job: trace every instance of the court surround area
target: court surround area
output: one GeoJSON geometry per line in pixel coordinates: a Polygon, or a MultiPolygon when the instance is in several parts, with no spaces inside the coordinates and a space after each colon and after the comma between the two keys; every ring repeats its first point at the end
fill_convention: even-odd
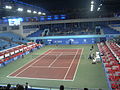
{"type": "Polygon", "coordinates": [[[13,73],[8,76],[9,77],[18,78],[16,77],[23,78],[28,78],[39,79],[43,79],[60,80],[74,80],[75,74],[77,70],[78,64],[81,56],[82,50],[83,49],[49,49],[48,51],[43,54],[39,56],[38,57],[27,64],[13,73]]]}
{"type": "MultiPolygon", "coordinates": [[[[102,63],[101,62],[97,64],[93,65],[92,62],[93,61],[88,60],[89,50],[90,49],[92,45],[87,45],[83,44],[85,45],[61,45],[55,46],[57,45],[46,46],[42,47],[42,48],[27,55],[22,59],[17,60],[0,69],[0,72],[3,74],[0,74],[0,82],[3,83],[10,83],[17,84],[15,83],[25,84],[25,82],[27,82],[33,87],[44,87],[42,86],[51,87],[59,87],[62,83],[67,89],[67,87],[72,88],[82,88],[86,87],[91,88],[103,88],[107,90],[108,88],[107,83],[102,65],[102,63]]],[[[96,45],[94,45],[94,51],[96,51],[98,50],[96,45]]]]}

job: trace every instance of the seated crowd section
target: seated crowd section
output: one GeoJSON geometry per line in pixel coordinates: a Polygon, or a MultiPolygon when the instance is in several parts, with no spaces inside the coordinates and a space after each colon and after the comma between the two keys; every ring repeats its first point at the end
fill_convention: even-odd
{"type": "MultiPolygon", "coordinates": [[[[51,24],[41,25],[39,26],[39,30],[38,30],[33,33],[27,36],[30,37],[37,37],[42,36],[42,32],[43,33],[45,29],[49,29],[50,30],[43,35],[45,36],[61,36],[76,35],[91,35],[95,34],[95,31],[93,30],[95,30],[93,26],[89,25],[89,23],[85,24],[85,25],[78,23],[69,23],[63,24],[65,23],[61,23],[57,24],[51,24]],[[47,33],[49,34],[46,34],[47,33]]],[[[22,27],[25,28],[27,31],[26,27],[22,27]]]]}
{"type": "MultiPolygon", "coordinates": [[[[24,85],[20,84],[9,84],[0,86],[0,90],[47,90],[49,89],[41,88],[34,88],[36,87],[32,88],[28,83],[27,81],[24,85]]],[[[64,85],[60,85],[59,87],[55,87],[55,90],[64,90],[64,85]]],[[[84,88],[84,90],[88,90],[88,88],[84,88]]],[[[53,90],[52,88],[51,90],[53,90]]],[[[71,89],[70,88],[70,90],[71,90],[71,89]]]]}
{"type": "Polygon", "coordinates": [[[101,27],[103,30],[104,34],[120,34],[120,31],[116,30],[117,29],[112,28],[109,26],[101,26],[101,27]]]}
{"type": "Polygon", "coordinates": [[[23,85],[18,84],[15,86],[10,85],[12,84],[6,84],[8,85],[0,86],[0,90],[28,90],[28,87],[27,89],[25,84],[25,86],[23,85]]]}
{"type": "Polygon", "coordinates": [[[29,28],[37,28],[39,29],[34,32],[28,35],[27,37],[32,37],[47,36],[61,36],[76,35],[94,35],[98,34],[96,35],[111,34],[120,34],[120,31],[117,30],[109,26],[109,24],[107,25],[103,25],[97,24],[95,25],[91,23],[61,23],[57,24],[47,24],[39,25],[33,26],[35,25],[31,26],[32,25],[27,26],[23,26],[24,31],[25,30],[29,30],[29,28]],[[98,27],[100,28],[97,28],[98,27]],[[49,30],[46,30],[47,29],[49,30]]]}
{"type": "Polygon", "coordinates": [[[28,54],[33,51],[38,49],[43,46],[40,44],[35,43],[33,42],[29,42],[23,38],[15,34],[11,33],[0,33],[1,38],[0,41],[1,46],[0,47],[1,47],[0,54],[0,67],[2,67],[6,65],[11,62],[20,58],[23,58],[24,56],[24,55],[28,54]],[[5,36],[8,35],[10,36],[5,36]]]}
{"type": "Polygon", "coordinates": [[[110,25],[110,27],[118,31],[120,31],[120,24],[114,24],[110,25]]]}
{"type": "Polygon", "coordinates": [[[18,45],[18,46],[7,49],[0,52],[0,67],[2,67],[13,61],[14,61],[20,58],[23,58],[25,54],[26,55],[29,54],[29,53],[34,51],[35,50],[36,50],[41,47],[43,46],[40,44],[39,44],[32,42],[28,42],[27,45],[18,45]]]}
{"type": "Polygon", "coordinates": [[[17,46],[21,44],[24,44],[28,42],[28,41],[24,39],[24,38],[19,35],[15,34],[11,32],[6,32],[4,33],[0,33],[0,41],[1,45],[0,46],[0,50],[6,49],[17,46]]]}
{"type": "Polygon", "coordinates": [[[112,89],[115,90],[120,90],[120,47],[117,43],[109,41],[104,42],[106,43],[100,43],[98,44],[99,52],[100,50],[102,60],[105,70],[108,81],[110,84],[112,89]]]}

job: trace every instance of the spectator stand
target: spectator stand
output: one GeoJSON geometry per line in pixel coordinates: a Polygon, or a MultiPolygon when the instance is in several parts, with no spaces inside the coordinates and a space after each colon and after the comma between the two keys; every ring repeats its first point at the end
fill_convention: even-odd
{"type": "Polygon", "coordinates": [[[116,44],[118,43],[113,42],[115,43],[111,42],[106,42],[106,44],[111,51],[118,61],[119,61],[120,57],[120,49],[119,51],[120,47],[119,45],[116,44]]]}
{"type": "Polygon", "coordinates": [[[3,67],[5,65],[4,62],[4,53],[2,52],[0,52],[0,67],[3,67]]]}
{"type": "MultiPolygon", "coordinates": [[[[103,66],[106,78],[109,90],[112,90],[111,84],[109,80],[109,76],[108,76],[106,68],[104,62],[105,57],[104,56],[100,56],[100,57],[102,61],[102,66],[103,66]]],[[[98,43],[97,45],[100,52],[100,53],[104,53],[104,49],[103,48],[102,49],[103,45],[101,46],[100,44],[102,43],[98,43]]]]}
{"type": "MultiPolygon", "coordinates": [[[[120,82],[119,84],[120,78],[120,64],[118,64],[118,62],[112,51],[116,48],[113,49],[113,47],[111,49],[111,45],[112,45],[114,45],[112,46],[117,45],[112,43],[110,46],[110,44],[107,43],[109,42],[105,43],[105,45],[100,45],[102,46],[98,47],[102,49],[98,49],[103,53],[104,53],[104,56],[102,56],[102,60],[104,65],[105,71],[108,77],[109,82],[110,82],[112,89],[119,90],[120,90],[120,82]]],[[[119,51],[119,49],[115,50],[118,51],[119,51]]]]}
{"type": "Polygon", "coordinates": [[[13,61],[20,59],[18,58],[23,58],[24,56],[25,55],[26,55],[38,49],[39,48],[43,47],[41,46],[43,45],[35,43],[33,42],[29,42],[31,43],[27,43],[27,45],[20,45],[13,48],[8,49],[0,52],[0,67],[2,67],[8,64],[13,61]]]}
{"type": "Polygon", "coordinates": [[[36,50],[42,46],[41,44],[38,44],[34,42],[29,42],[28,44],[27,42],[28,48],[32,49],[30,51],[32,52],[36,50]]]}
{"type": "Polygon", "coordinates": [[[39,49],[45,45],[40,44],[37,44],[37,48],[39,49]]]}

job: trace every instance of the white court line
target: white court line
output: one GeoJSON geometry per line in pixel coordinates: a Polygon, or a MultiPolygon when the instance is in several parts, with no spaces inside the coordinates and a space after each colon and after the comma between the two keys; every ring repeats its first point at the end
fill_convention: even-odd
{"type": "MultiPolygon", "coordinates": [[[[46,57],[44,55],[37,60],[24,69],[14,76],[16,77],[17,76],[26,70],[34,64],[44,57],[46,57]]],[[[48,54],[53,50],[53,48],[51,51],[46,54],[48,54]]]]}
{"type": "Polygon", "coordinates": [[[75,59],[79,49],[77,49],[77,51],[73,59],[72,60],[72,61],[64,77],[65,80],[67,76],[72,65],[75,59]]]}
{"type": "Polygon", "coordinates": [[[69,54],[73,53],[77,53],[75,52],[51,52],[54,54],[59,53],[57,54],[62,53],[69,53],[67,54],[71,53],[69,54]]]}
{"type": "Polygon", "coordinates": [[[33,68],[48,68],[48,66],[30,66],[33,68]]]}
{"type": "MultiPolygon", "coordinates": [[[[61,51],[62,50],[76,50],[78,49],[54,49],[56,50],[60,50],[60,51],[57,51],[57,53],[61,53],[61,51]]],[[[64,51],[64,53],[76,53],[76,51],[64,51]]],[[[52,52],[55,53],[55,52],[56,51],[52,52]]]]}
{"type": "Polygon", "coordinates": [[[68,67],[50,67],[53,68],[59,68],[61,69],[64,68],[62,69],[66,68],[70,68],[68,67]]]}
{"type": "Polygon", "coordinates": [[[65,68],[70,68],[68,67],[54,67],[42,66],[30,66],[33,68],[62,68],[60,69],[65,68]]]}
{"type": "Polygon", "coordinates": [[[70,80],[68,79],[69,80],[61,79],[56,79],[44,78],[37,78],[25,77],[20,77],[16,76],[18,77],[9,76],[8,78],[17,78],[24,79],[28,79],[41,80],[50,80],[63,81],[72,81],[74,80],[70,80]]]}
{"type": "MultiPolygon", "coordinates": [[[[25,77],[20,77],[16,76],[18,77],[13,76],[9,76],[12,74],[10,74],[6,77],[13,78],[17,78],[30,79],[36,79],[37,80],[38,79],[43,80],[41,79],[46,80],[58,80],[62,81],[60,80],[67,81],[74,81],[70,79],[71,80],[67,79],[68,80],[62,79],[53,79],[41,78],[37,78],[25,77]]],[[[69,67],[50,67],[53,68],[71,68],[69,67]]],[[[30,63],[29,61],[28,63],[23,66],[23,67],[29,63],[30,63]]],[[[20,68],[15,71],[15,72],[20,69],[20,68]]],[[[49,49],[51,50],[49,53],[53,50],[49,49]]],[[[34,58],[33,60],[30,62],[34,61],[34,58]]],[[[40,57],[39,55],[37,58],[40,57]]],[[[48,49],[47,53],[49,51],[48,49]]],[[[44,56],[43,53],[42,55],[44,56]]],[[[30,66],[33,67],[35,66],[30,66]]],[[[45,67],[46,67],[46,66],[42,66],[45,67]]],[[[77,48],[76,50],[78,50],[77,48]]],[[[41,65],[40,67],[42,67],[41,65]]],[[[45,53],[46,53],[46,52],[45,51],[45,53]]],[[[52,51],[52,53],[53,53],[53,52],[52,51]]],[[[76,53],[77,53],[77,52],[76,51],[76,53]]],[[[69,55],[70,55],[70,54],[69,53],[69,55]]],[[[75,54],[74,53],[74,55],[75,55],[75,54]]],[[[81,55],[80,56],[81,58],[81,55]]],[[[35,57],[35,59],[36,59],[36,58],[35,57]]],[[[47,67],[48,67],[49,66],[47,66],[47,67]]],[[[22,67],[21,66],[21,68],[22,68],[22,67]]]]}
{"type": "Polygon", "coordinates": [[[28,64],[35,60],[39,57],[47,52],[48,52],[53,49],[50,49],[46,51],[45,52],[34,59],[27,63],[22,66],[11,73],[6,76],[7,77],[8,77],[12,74],[14,73],[28,64]]]}
{"type": "MultiPolygon", "coordinates": [[[[50,55],[57,56],[61,53],[57,54],[56,53],[54,54],[48,54],[50,55]]],[[[64,54],[62,51],[63,55],[75,55],[75,53],[73,54],[64,54]]],[[[49,55],[44,54],[47,56],[49,55]]]]}
{"type": "Polygon", "coordinates": [[[58,57],[54,59],[54,61],[47,67],[51,67],[57,60],[63,53],[61,53],[57,56],[58,57]]]}
{"type": "MultiPolygon", "coordinates": [[[[57,48],[57,50],[77,50],[77,48],[75,49],[63,48],[65,49],[57,48]]],[[[56,50],[56,49],[55,48],[55,50],[56,50]]]]}
{"type": "MultiPolygon", "coordinates": [[[[38,61],[42,58],[46,56],[43,55],[41,58],[39,55],[40,58],[28,66],[24,69],[14,76],[15,78],[17,76],[26,70],[38,61]]],[[[48,54],[53,50],[51,49],[52,50],[48,52],[48,54]]],[[[32,60],[31,62],[35,60],[36,59],[32,60]]],[[[46,53],[46,52],[45,51],[45,53],[46,53]]],[[[26,65],[27,65],[27,64],[26,63],[26,65]]]]}
{"type": "Polygon", "coordinates": [[[73,77],[73,81],[74,81],[76,74],[78,70],[78,67],[80,63],[82,54],[83,54],[84,49],[83,48],[80,54],[79,61],[77,64],[77,67],[75,73],[73,77]]]}

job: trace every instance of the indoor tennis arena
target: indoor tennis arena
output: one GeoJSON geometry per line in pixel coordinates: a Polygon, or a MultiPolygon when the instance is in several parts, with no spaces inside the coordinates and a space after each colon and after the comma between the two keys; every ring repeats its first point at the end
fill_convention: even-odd
{"type": "Polygon", "coordinates": [[[0,0],[0,90],[120,90],[120,0],[0,0]]]}

